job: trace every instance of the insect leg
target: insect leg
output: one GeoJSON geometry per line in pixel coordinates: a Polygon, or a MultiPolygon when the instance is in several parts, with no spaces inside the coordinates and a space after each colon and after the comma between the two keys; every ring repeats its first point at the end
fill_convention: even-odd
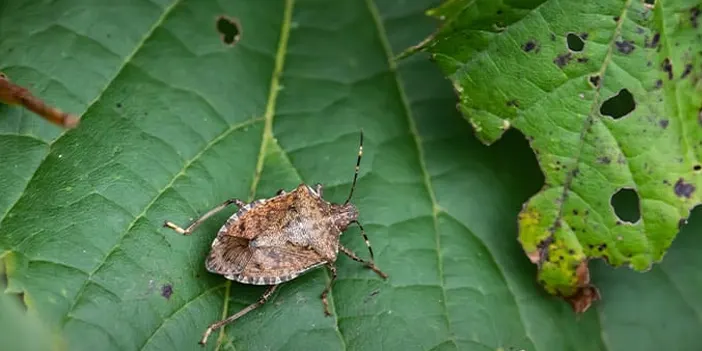
{"type": "Polygon", "coordinates": [[[387,279],[388,275],[380,270],[373,262],[366,261],[362,259],[359,257],[349,249],[339,244],[339,248],[341,252],[342,252],[355,261],[359,262],[363,264],[367,267],[372,270],[380,276],[385,279],[387,279]]]}
{"type": "Polygon", "coordinates": [[[331,289],[337,277],[337,270],[335,266],[331,263],[327,265],[332,275],[331,279],[325,288],[321,295],[321,297],[323,304],[324,308],[324,312],[326,316],[330,316],[331,314],[329,310],[328,301],[327,296],[331,289]]]}
{"type": "Polygon", "coordinates": [[[238,199],[229,199],[220,205],[212,209],[197,219],[193,222],[188,227],[184,229],[169,221],[165,221],[163,226],[174,230],[179,233],[184,235],[188,235],[192,233],[195,229],[207,219],[232,204],[236,204],[240,208],[246,205],[244,202],[238,199]]]}
{"type": "Polygon", "coordinates": [[[371,261],[374,261],[374,254],[371,245],[363,227],[358,221],[354,221],[350,223],[354,223],[359,226],[360,230],[361,230],[361,234],[364,240],[366,245],[368,248],[371,259],[371,261]]]}
{"type": "Polygon", "coordinates": [[[243,316],[249,312],[259,307],[269,300],[271,296],[280,285],[272,285],[265,291],[258,301],[246,307],[235,314],[223,320],[214,323],[210,325],[204,333],[202,338],[199,343],[204,346],[206,343],[208,338],[212,332],[234,321],[243,316]]]}

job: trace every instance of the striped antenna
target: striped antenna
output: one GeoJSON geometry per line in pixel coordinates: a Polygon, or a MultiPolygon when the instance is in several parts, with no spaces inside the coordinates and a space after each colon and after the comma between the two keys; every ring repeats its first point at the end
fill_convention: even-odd
{"type": "Polygon", "coordinates": [[[347,199],[344,203],[344,205],[348,204],[351,199],[356,186],[358,176],[360,168],[360,164],[363,152],[363,130],[361,130],[360,133],[360,142],[357,160],[355,168],[355,171],[351,189],[349,195],[347,199]]]}

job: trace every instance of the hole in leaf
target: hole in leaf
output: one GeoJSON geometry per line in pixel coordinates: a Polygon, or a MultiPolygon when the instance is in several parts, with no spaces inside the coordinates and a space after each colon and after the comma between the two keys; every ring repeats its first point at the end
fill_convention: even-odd
{"type": "Polygon", "coordinates": [[[655,0],[644,0],[644,4],[649,5],[652,7],[655,5],[655,0]]]}
{"type": "Polygon", "coordinates": [[[695,170],[693,171],[698,171],[702,170],[702,165],[696,164],[698,165],[694,165],[693,169],[695,170]]]}
{"type": "Polygon", "coordinates": [[[618,119],[625,116],[631,112],[635,109],[635,102],[632,94],[626,89],[621,89],[618,94],[608,99],[601,105],[600,112],[603,115],[609,116],[615,119],[618,119]]]}
{"type": "Polygon", "coordinates": [[[623,221],[633,223],[639,220],[641,216],[639,205],[639,198],[637,193],[634,189],[624,188],[616,192],[611,199],[611,204],[618,218],[623,221]]]}
{"type": "Polygon", "coordinates": [[[577,35],[573,33],[568,33],[566,37],[568,49],[572,51],[578,52],[583,50],[585,44],[583,40],[577,35]]]}
{"type": "Polygon", "coordinates": [[[217,30],[220,34],[221,39],[225,44],[234,46],[241,38],[241,33],[240,26],[238,20],[229,18],[224,16],[221,16],[217,18],[216,26],[217,30]]]}

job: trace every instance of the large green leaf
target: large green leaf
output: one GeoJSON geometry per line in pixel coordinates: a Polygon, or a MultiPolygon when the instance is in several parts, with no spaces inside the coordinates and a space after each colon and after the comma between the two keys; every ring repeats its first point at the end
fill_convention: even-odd
{"type": "Polygon", "coordinates": [[[587,266],[588,259],[602,258],[614,266],[627,265],[638,271],[648,271],[654,262],[660,261],[693,207],[700,203],[702,131],[702,31],[697,18],[701,8],[699,0],[637,1],[627,0],[573,1],[547,0],[528,1],[518,6],[490,1],[451,0],[429,13],[444,20],[441,30],[424,46],[452,81],[460,96],[459,107],[484,142],[493,143],[511,126],[525,134],[536,154],[546,179],[545,187],[525,204],[519,218],[520,240],[527,255],[539,268],[539,280],[548,292],[569,298],[578,312],[588,308],[592,293],[587,266]],[[621,189],[628,189],[640,214],[618,211],[621,189]]]}
{"type": "MultiPolygon", "coordinates": [[[[211,219],[189,238],[160,227],[165,218],[182,224],[229,198],[258,199],[302,182],[327,184],[325,197],[342,202],[349,190],[360,128],[366,136],[362,174],[354,200],[374,248],[378,265],[391,276],[386,282],[344,257],[339,258],[339,280],[332,293],[334,317],[324,317],[319,296],[330,275],[319,269],[284,285],[269,303],[212,337],[207,349],[290,350],[512,350],[696,349],[702,306],[694,294],[701,286],[698,236],[686,235],[667,260],[647,275],[595,269],[594,279],[602,288],[605,302],[576,320],[566,304],[544,294],[533,282],[535,271],[518,246],[516,220],[520,206],[544,184],[531,150],[519,134],[511,133],[493,147],[482,146],[454,108],[455,97],[449,84],[425,57],[415,57],[396,65],[390,58],[434,30],[436,24],[423,15],[436,1],[306,0],[188,1],[125,1],[113,6],[82,0],[53,3],[5,0],[0,7],[0,69],[51,103],[83,116],[79,128],[65,132],[15,107],[0,110],[0,251],[8,268],[8,292],[23,292],[28,308],[71,350],[124,350],[199,349],[197,343],[206,325],[255,301],[264,288],[231,283],[204,270],[204,260],[216,230],[233,208],[211,219]],[[241,41],[233,48],[221,43],[215,22],[219,14],[238,18],[243,28],[241,41]]],[[[342,236],[342,242],[366,258],[365,245],[355,228],[342,236]]],[[[18,335],[0,329],[0,349],[18,335]]]]}

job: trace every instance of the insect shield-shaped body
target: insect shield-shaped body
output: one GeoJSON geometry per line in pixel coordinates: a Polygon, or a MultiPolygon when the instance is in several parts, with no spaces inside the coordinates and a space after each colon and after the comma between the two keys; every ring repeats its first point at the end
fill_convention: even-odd
{"type": "Polygon", "coordinates": [[[344,204],[333,204],[323,199],[321,183],[313,187],[302,184],[290,192],[278,191],[277,195],[268,199],[260,199],[247,204],[238,199],[231,199],[206,213],[185,229],[167,221],[163,225],[187,236],[206,219],[230,205],[235,204],[240,208],[221,228],[213,242],[211,251],[206,261],[208,271],[222,275],[228,279],[247,284],[270,286],[256,303],[252,304],[226,319],[214,323],[206,330],[200,343],[204,345],[212,332],[237,319],[266,302],[280,284],[293,279],[317,267],[327,266],[333,277],[321,294],[325,314],[330,315],[327,296],[337,276],[335,262],[340,251],[352,259],[365,265],[383,278],[388,277],[374,265],[372,249],[361,224],[357,221],[358,211],[350,201],[357,180],[362,152],[363,134],[350,193],[344,204]],[[352,224],[358,225],[369,250],[371,260],[367,261],[360,258],[354,253],[340,244],[339,237],[352,224]]]}

